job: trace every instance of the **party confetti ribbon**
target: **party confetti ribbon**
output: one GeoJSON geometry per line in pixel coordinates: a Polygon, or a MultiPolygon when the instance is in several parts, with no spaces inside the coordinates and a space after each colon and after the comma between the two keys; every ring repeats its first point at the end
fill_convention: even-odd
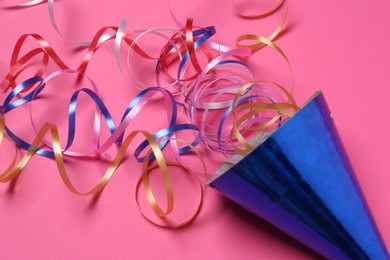
{"type": "MultiPolygon", "coordinates": [[[[147,197],[154,212],[161,217],[168,215],[172,212],[174,202],[171,181],[168,172],[167,164],[162,153],[160,146],[164,146],[167,142],[169,137],[176,131],[191,128],[184,125],[176,125],[159,132],[154,136],[146,131],[142,130],[138,131],[134,131],[127,135],[121,143],[120,148],[115,156],[106,172],[100,180],[93,188],[86,192],[82,192],[75,188],[68,176],[62,154],[66,154],[66,149],[61,148],[58,130],[54,124],[46,123],[39,131],[33,142],[29,144],[23,141],[15,135],[7,128],[4,117],[4,114],[0,114],[0,145],[3,141],[4,137],[15,142],[15,149],[17,143],[28,151],[17,163],[18,157],[16,152],[13,160],[9,167],[0,175],[0,182],[9,182],[17,178],[35,153],[50,157],[54,157],[62,180],[68,189],[74,193],[81,195],[93,195],[101,191],[108,182],[122,161],[130,145],[136,136],[143,135],[150,149],[142,160],[144,165],[142,174],[140,178],[145,187],[145,192],[147,197]],[[158,166],[150,166],[152,158],[155,158],[164,180],[164,184],[167,194],[168,209],[163,211],[154,198],[148,179],[148,175],[151,170],[158,166]],[[51,145],[52,151],[41,147],[45,136],[50,131],[52,138],[51,145]],[[166,138],[164,144],[159,143],[155,140],[160,138],[160,137],[166,138]],[[161,135],[162,132],[166,134],[161,135]]],[[[113,122],[107,110],[96,94],[88,89],[81,89],[72,96],[72,101],[80,91],[84,91],[94,97],[103,114],[110,119],[106,122],[113,122]]],[[[71,146],[73,140],[74,128],[69,127],[67,148],[71,146]]],[[[171,94],[166,90],[159,88],[151,88],[140,94],[148,93],[150,91],[162,91],[172,98],[171,94]]],[[[194,146],[196,142],[193,144],[186,142],[188,149],[194,151],[199,155],[194,146]]],[[[69,121],[74,123],[72,114],[75,110],[70,109],[69,121]]],[[[111,140],[115,140],[122,133],[110,135],[111,140]]],[[[8,99],[2,107],[3,112],[10,104],[8,99]]],[[[196,214],[182,222],[187,223],[195,217],[196,214]]],[[[88,154],[78,154],[72,153],[71,156],[85,156],[88,154]]],[[[22,87],[16,86],[15,91],[22,91],[22,87]]],[[[21,86],[28,86],[31,81],[27,81],[21,86]]],[[[173,143],[177,142],[177,138],[168,140],[173,143]]],[[[130,115],[132,107],[130,105],[127,110],[130,115]]],[[[168,163],[171,165],[177,166],[182,164],[176,163],[168,163]]],[[[38,86],[39,94],[43,89],[38,86]]],[[[136,193],[141,185],[137,184],[136,193]]],[[[142,95],[138,95],[138,100],[142,99],[142,95]]],[[[204,191],[202,187],[201,192],[201,197],[204,191]]],[[[40,86],[45,86],[47,81],[40,86]]],[[[200,204],[197,208],[196,213],[200,207],[200,204]]],[[[203,159],[201,159],[203,166],[204,164],[203,159]]],[[[102,150],[100,146],[97,150],[102,150]]],[[[192,171],[186,167],[187,171],[192,171]]],[[[124,128],[123,125],[118,128],[124,128]]]]}
{"type": "MultiPolygon", "coordinates": [[[[203,27],[194,25],[193,19],[188,19],[181,29],[157,28],[141,31],[137,37],[133,39],[124,31],[128,21],[124,20],[119,26],[104,27],[97,31],[92,40],[87,42],[71,42],[86,47],[86,52],[79,66],[73,69],[66,65],[48,42],[39,34],[26,34],[21,36],[16,43],[11,58],[9,71],[0,85],[5,92],[11,89],[0,108],[0,145],[4,138],[14,143],[16,152],[19,146],[28,152],[19,160],[17,153],[7,169],[0,176],[2,182],[8,182],[17,178],[34,154],[39,154],[55,160],[62,180],[68,189],[77,194],[84,195],[93,195],[101,191],[119,166],[133,141],[139,134],[146,139],[134,149],[134,157],[143,164],[141,176],[136,186],[136,198],[138,202],[138,191],[142,184],[149,203],[154,213],[162,219],[173,213],[174,203],[173,189],[167,166],[180,167],[199,184],[200,199],[196,208],[188,218],[177,223],[158,223],[140,212],[154,224],[162,226],[179,227],[189,223],[199,211],[205,189],[203,179],[209,177],[201,153],[194,147],[201,141],[207,148],[222,155],[225,160],[231,160],[231,156],[236,153],[244,155],[251,151],[255,145],[263,141],[274,128],[279,126],[299,109],[291,95],[285,88],[273,82],[257,80],[244,59],[262,47],[269,46],[278,52],[291,67],[289,60],[282,50],[272,41],[281,31],[286,20],[288,10],[286,5],[286,13],[280,25],[270,37],[243,35],[237,38],[237,49],[225,46],[214,40],[216,30],[213,26],[203,27]],[[121,64],[120,49],[123,42],[129,47],[128,56],[128,71],[141,90],[127,106],[119,124],[116,125],[109,111],[100,97],[97,86],[85,73],[99,45],[109,40],[115,40],[115,57],[119,70],[123,73],[121,64]],[[50,80],[65,74],[75,74],[79,79],[86,78],[92,88],[81,88],[74,92],[70,99],[68,115],[68,129],[66,145],[61,147],[57,126],[48,122],[39,129],[32,115],[33,101],[44,92],[50,80]],[[104,175],[94,187],[85,192],[78,191],[69,179],[64,161],[64,156],[80,157],[102,155],[112,159],[106,152],[114,143],[120,146],[104,175]],[[135,117],[156,93],[164,97],[168,123],[167,127],[152,134],[145,130],[133,131],[125,136],[125,131],[135,117]],[[76,133],[76,111],[79,94],[87,95],[95,107],[91,150],[86,152],[71,151],[76,133]],[[28,103],[30,104],[30,118],[37,135],[31,143],[22,139],[6,125],[4,114],[28,103]],[[155,74],[157,87],[151,87],[141,82],[129,63],[134,53],[146,60],[156,61],[155,74]],[[166,196],[167,206],[164,210],[157,202],[152,191],[148,176],[156,167],[160,169],[166,196]],[[166,40],[158,57],[153,57],[144,51],[138,40],[149,34],[155,34],[166,40]],[[204,176],[197,176],[185,163],[179,155],[190,152],[195,153],[203,164],[204,176]],[[18,84],[17,79],[21,71],[38,55],[43,55],[34,76],[18,84]],[[40,46],[21,55],[21,50],[28,38],[34,38],[40,46]],[[169,143],[177,162],[166,162],[162,150],[169,143]],[[180,131],[195,132],[195,139],[191,142],[179,139],[175,135],[180,131]],[[110,136],[102,142],[100,135],[103,119],[110,132],[110,136]],[[50,61],[54,62],[60,70],[45,76],[50,61]],[[181,108],[188,123],[178,123],[178,108],[181,108]],[[240,43],[246,40],[256,40],[256,44],[244,45],[240,43]],[[168,83],[167,89],[160,87],[162,79],[168,83]],[[165,36],[162,31],[172,32],[172,36],[165,36]],[[46,133],[51,133],[51,139],[45,139],[46,133]],[[172,94],[170,87],[175,87],[177,91],[172,94]],[[211,117],[215,123],[209,123],[211,117]],[[179,65],[175,71],[175,63],[179,65]],[[198,56],[203,54],[205,59],[198,56]]],[[[62,36],[55,19],[53,0],[48,0],[48,11],[53,28],[62,36]]],[[[259,18],[272,13],[282,6],[283,0],[275,8],[264,14],[253,16],[244,13],[244,17],[259,18]]],[[[30,1],[15,7],[29,7],[45,1],[30,1]]]]}

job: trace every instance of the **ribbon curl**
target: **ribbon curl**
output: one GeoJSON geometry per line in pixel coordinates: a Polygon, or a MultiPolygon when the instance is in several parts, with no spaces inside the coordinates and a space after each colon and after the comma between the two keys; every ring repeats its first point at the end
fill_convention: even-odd
{"type": "MultiPolygon", "coordinates": [[[[174,200],[171,180],[168,171],[168,165],[181,166],[183,164],[168,162],[165,161],[162,151],[158,143],[152,134],[144,130],[140,130],[134,131],[127,135],[107,170],[97,184],[87,191],[83,192],[78,190],[71,181],[66,169],[63,156],[63,150],[61,147],[59,133],[56,125],[47,122],[39,131],[36,137],[27,150],[26,154],[17,162],[17,152],[12,162],[5,171],[0,174],[0,182],[9,182],[16,179],[20,174],[29,161],[41,148],[40,146],[43,142],[45,136],[49,132],[52,138],[52,146],[55,161],[61,178],[66,187],[72,192],[79,195],[94,195],[101,191],[106,185],[125,157],[126,152],[136,136],[143,135],[150,146],[150,150],[147,153],[144,160],[142,174],[140,178],[144,183],[146,195],[153,210],[159,217],[164,217],[170,214],[173,210],[174,200]],[[167,210],[163,211],[154,198],[153,193],[148,180],[148,173],[157,166],[160,170],[163,178],[167,196],[167,210]],[[158,162],[149,167],[153,157],[158,162]]],[[[0,146],[4,137],[8,138],[5,133],[6,127],[4,115],[0,113],[0,146]]],[[[172,139],[169,141],[177,141],[184,142],[200,157],[206,175],[205,164],[199,153],[191,143],[178,139],[172,139]]],[[[200,208],[200,203],[196,208],[195,212],[187,219],[182,223],[178,224],[177,227],[187,224],[194,219],[200,208]]],[[[140,186],[140,180],[136,187],[136,195],[140,186]]],[[[203,197],[203,187],[200,192],[200,196],[203,197]]],[[[201,187],[201,182],[197,180],[201,187]]]]}
{"type": "MultiPolygon", "coordinates": [[[[81,195],[94,195],[103,189],[119,166],[136,137],[142,136],[146,139],[135,148],[134,156],[142,165],[142,173],[136,185],[136,199],[138,206],[138,192],[142,184],[151,209],[159,217],[164,219],[174,211],[174,198],[173,187],[168,167],[181,167],[199,186],[200,199],[195,209],[189,217],[177,223],[162,224],[147,217],[141,209],[140,213],[157,226],[180,227],[187,224],[195,218],[200,209],[205,188],[197,175],[185,164],[179,155],[189,152],[195,153],[201,161],[205,179],[207,175],[206,166],[201,154],[195,147],[201,141],[207,149],[222,155],[225,160],[230,160],[233,154],[245,155],[250,151],[299,109],[292,96],[295,81],[292,81],[291,92],[279,84],[270,81],[256,80],[255,76],[245,60],[254,52],[266,46],[273,48],[283,57],[292,72],[291,64],[286,54],[272,41],[279,35],[285,24],[288,12],[288,7],[286,2],[286,11],[281,23],[273,33],[267,37],[251,34],[239,35],[236,40],[236,49],[225,46],[212,40],[217,30],[212,26],[207,27],[195,26],[191,18],[179,29],[158,28],[142,31],[134,40],[125,31],[126,19],[118,26],[104,27],[97,32],[91,41],[75,43],[87,48],[84,58],[76,69],[68,67],[45,39],[37,34],[23,34],[16,43],[12,55],[8,72],[0,86],[4,91],[11,90],[0,107],[0,146],[5,139],[12,141],[15,147],[15,156],[5,171],[0,174],[0,182],[8,182],[16,179],[32,157],[38,154],[54,159],[61,178],[67,188],[74,193],[81,195]],[[118,125],[116,125],[108,109],[104,104],[93,81],[85,73],[99,44],[115,38],[115,54],[117,65],[122,73],[120,50],[123,41],[129,46],[128,59],[128,71],[142,90],[127,106],[118,125]],[[34,99],[42,93],[50,80],[64,74],[76,74],[78,78],[86,77],[93,88],[81,88],[74,92],[70,99],[68,114],[68,137],[65,147],[61,147],[59,133],[56,125],[49,123],[40,128],[36,126],[32,114],[32,106],[34,99]],[[73,156],[77,157],[103,155],[113,144],[118,144],[119,148],[103,176],[96,185],[87,191],[79,191],[73,184],[68,175],[64,161],[64,156],[73,156]],[[125,131],[132,121],[153,96],[158,93],[164,96],[168,126],[152,134],[145,130],[137,130],[125,135],[125,131]],[[76,125],[76,111],[79,94],[87,95],[95,107],[94,114],[94,132],[91,137],[92,143],[91,151],[81,153],[70,150],[74,142],[76,125]],[[31,103],[30,112],[30,119],[36,134],[33,142],[29,143],[21,139],[6,126],[4,114],[27,103],[31,103]],[[150,87],[139,80],[130,66],[130,53],[135,53],[145,59],[155,61],[155,74],[157,87],[150,87]],[[149,33],[155,34],[167,40],[157,57],[153,57],[144,51],[138,40],[149,33]],[[150,184],[149,176],[153,170],[158,168],[162,176],[167,204],[165,208],[158,204],[150,184]],[[16,79],[25,66],[35,57],[42,54],[42,59],[33,77],[17,84],[16,79]],[[21,56],[21,50],[28,37],[35,39],[40,46],[21,56]],[[162,149],[169,143],[177,162],[166,162],[162,149]],[[176,135],[180,131],[196,132],[193,142],[178,139],[176,135]],[[100,132],[102,118],[110,132],[110,136],[101,144],[100,132]],[[59,70],[49,75],[45,76],[50,60],[58,66],[59,70]],[[187,123],[178,123],[178,108],[182,108],[187,123]],[[26,154],[19,160],[18,146],[26,150],[26,154]],[[177,86],[176,96],[167,89],[172,86],[177,86]],[[170,85],[166,88],[161,87],[163,79],[170,85]],[[170,36],[164,35],[161,31],[170,31],[174,33],[170,36]],[[172,72],[173,65],[178,63],[178,68],[172,72]],[[49,132],[52,139],[44,139],[49,132]],[[245,41],[256,41],[247,45],[245,41]]],[[[247,18],[262,18],[273,13],[283,5],[284,0],[280,0],[272,9],[261,14],[238,13],[247,18]]],[[[54,29],[63,37],[57,25],[54,14],[54,0],[47,0],[50,20],[54,29]]],[[[27,7],[46,2],[45,0],[33,0],[16,6],[27,7]]]]}

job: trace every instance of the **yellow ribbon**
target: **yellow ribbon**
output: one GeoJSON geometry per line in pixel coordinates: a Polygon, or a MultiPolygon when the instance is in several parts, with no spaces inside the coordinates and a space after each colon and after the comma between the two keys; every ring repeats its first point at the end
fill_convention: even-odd
{"type": "Polygon", "coordinates": [[[18,156],[18,150],[16,145],[5,133],[5,122],[4,115],[2,114],[0,114],[0,147],[1,147],[4,137],[10,140],[14,147],[14,154],[13,159],[11,163],[4,172],[0,174],[0,182],[4,182],[3,181],[9,173],[15,166],[17,162],[18,156]]]}
{"type": "MultiPolygon", "coordinates": [[[[167,162],[162,158],[156,158],[157,162],[151,165],[149,160],[152,149],[150,149],[146,154],[141,177],[139,179],[136,186],[136,196],[135,198],[140,212],[147,220],[156,225],[161,227],[178,228],[186,225],[196,218],[199,212],[203,201],[203,197],[205,192],[205,188],[202,184],[203,182],[199,179],[197,175],[192,172],[190,168],[185,165],[181,163],[175,162],[167,162]],[[163,172],[160,166],[161,161],[158,160],[164,160],[164,164],[177,167],[181,167],[187,172],[188,176],[190,176],[196,181],[200,188],[200,195],[199,202],[196,206],[194,211],[189,216],[182,220],[177,223],[173,223],[165,222],[164,225],[152,220],[153,219],[147,217],[141,209],[139,203],[137,194],[142,183],[144,186],[146,195],[149,203],[153,210],[159,217],[164,218],[168,216],[173,210],[174,197],[168,199],[168,195],[167,197],[168,211],[163,211],[158,204],[152,192],[149,177],[151,173],[155,168],[160,167],[160,171],[163,172]]],[[[191,149],[197,156],[200,160],[205,176],[207,175],[206,165],[200,152],[190,143],[185,140],[176,138],[172,138],[169,140],[174,140],[188,145],[191,149]]],[[[171,179],[170,178],[167,171],[163,173],[164,183],[171,179]]],[[[169,192],[169,191],[166,185],[166,191],[169,192]]],[[[172,186],[169,187],[172,189],[172,186]]]]}
{"type": "MultiPolygon", "coordinates": [[[[34,156],[46,134],[50,132],[52,139],[52,146],[57,167],[61,178],[67,188],[74,193],[81,195],[93,195],[101,191],[108,182],[122,161],[129,146],[137,135],[142,134],[150,144],[150,149],[147,153],[142,168],[142,173],[136,187],[136,194],[137,193],[141,183],[143,183],[149,203],[156,215],[163,218],[169,215],[174,210],[174,200],[172,184],[168,171],[168,165],[182,167],[195,178],[200,187],[200,201],[195,210],[188,218],[178,224],[168,225],[171,227],[180,227],[186,225],[194,219],[200,210],[204,193],[204,189],[202,183],[196,175],[192,173],[188,167],[176,162],[166,162],[161,149],[156,141],[150,133],[143,130],[133,131],[126,137],[110,165],[103,176],[93,188],[86,192],[82,192],[76,189],[70,180],[68,175],[66,169],[62,152],[58,130],[55,124],[46,123],[40,130],[24,156],[17,163],[17,148],[15,144],[16,152],[12,163],[0,176],[0,182],[9,182],[17,178],[31,158],[34,156]],[[158,204],[154,196],[149,180],[149,175],[151,171],[158,167],[162,175],[166,193],[167,209],[163,210],[158,204]],[[149,158],[153,152],[156,162],[150,166],[151,162],[149,158]]],[[[187,141],[180,139],[171,139],[188,145],[197,155],[200,159],[205,175],[206,173],[206,165],[199,151],[187,141]]],[[[0,146],[4,137],[8,138],[5,133],[5,122],[4,115],[0,113],[0,146]]],[[[140,211],[143,216],[151,222],[160,226],[165,226],[155,222],[140,211]]],[[[136,197],[138,205],[138,200],[136,195],[136,197]]]]}
{"type": "Polygon", "coordinates": [[[299,110],[299,108],[296,103],[290,92],[283,87],[281,85],[271,81],[261,80],[250,82],[242,86],[235,96],[233,100],[232,107],[233,123],[232,128],[230,133],[230,137],[231,143],[236,152],[241,155],[245,155],[254,149],[254,147],[246,139],[242,134],[239,129],[239,127],[242,123],[251,118],[266,110],[276,110],[278,114],[271,119],[267,122],[258,126],[254,127],[249,127],[243,126],[242,128],[246,130],[253,131],[260,131],[264,130],[282,118],[282,115],[289,117],[293,116],[295,112],[299,110]],[[239,98],[250,88],[259,83],[271,83],[282,91],[287,97],[287,102],[283,103],[258,103],[260,102],[246,104],[237,106],[239,98]],[[234,138],[241,144],[244,149],[239,148],[234,143],[234,138]],[[238,115],[243,112],[248,111],[250,112],[245,113],[238,119],[238,115]]]}
{"type": "MultiPolygon", "coordinates": [[[[277,28],[270,36],[266,37],[261,36],[254,34],[244,34],[237,37],[236,42],[236,47],[239,48],[249,48],[254,52],[264,47],[274,40],[279,34],[282,30],[286,22],[288,15],[288,5],[286,1],[286,9],[285,14],[280,24],[277,28]],[[244,41],[246,40],[252,40],[256,41],[256,43],[248,44],[244,44],[240,42],[244,41]]],[[[269,11],[262,14],[249,16],[245,16],[243,17],[256,18],[262,18],[276,11],[282,5],[284,1],[282,0],[275,7],[269,11]]]]}
{"type": "MultiPolygon", "coordinates": [[[[257,14],[252,14],[239,12],[237,8],[236,10],[236,14],[240,16],[245,18],[258,19],[263,18],[269,15],[270,15],[279,9],[285,1],[283,0],[279,0],[272,8],[264,12],[257,14]]],[[[234,3],[233,4],[234,6],[234,3]]]]}
{"type": "MultiPolygon", "coordinates": [[[[291,90],[290,92],[283,87],[281,85],[271,81],[261,80],[251,82],[246,84],[237,92],[233,101],[232,112],[234,119],[232,128],[230,134],[231,143],[237,154],[245,155],[255,148],[245,139],[238,127],[247,120],[257,116],[262,112],[266,110],[276,110],[277,114],[265,123],[255,127],[247,126],[243,126],[242,129],[250,131],[262,131],[274,124],[284,116],[291,117],[299,108],[292,96],[294,88],[294,78],[292,75],[291,90]],[[283,103],[252,103],[241,105],[238,109],[237,104],[239,99],[249,88],[258,83],[270,83],[280,89],[288,98],[287,102],[283,103]],[[234,138],[238,141],[244,149],[240,148],[235,145],[234,138]],[[237,118],[239,113],[249,110],[249,111],[239,118],[237,118]]],[[[285,24],[288,14],[288,5],[286,1],[286,9],[285,14],[278,28],[268,37],[252,34],[248,34],[240,35],[236,40],[236,46],[239,48],[249,48],[254,52],[266,46],[273,48],[275,50],[281,55],[288,65],[291,73],[293,76],[293,72],[291,64],[287,56],[279,46],[272,41],[279,35],[285,24]],[[252,40],[256,43],[248,44],[240,43],[246,40],[252,40]]],[[[257,15],[243,16],[250,18],[262,18],[274,12],[285,2],[281,0],[270,10],[264,13],[257,15]]]]}

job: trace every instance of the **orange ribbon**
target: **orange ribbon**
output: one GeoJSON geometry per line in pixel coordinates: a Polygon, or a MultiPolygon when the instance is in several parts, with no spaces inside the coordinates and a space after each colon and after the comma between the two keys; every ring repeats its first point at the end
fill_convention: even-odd
{"type": "MultiPolygon", "coordinates": [[[[237,37],[236,42],[236,47],[239,48],[249,48],[254,52],[268,45],[266,39],[270,41],[274,40],[280,33],[282,30],[286,22],[288,15],[288,5],[286,0],[286,8],[284,16],[281,22],[274,32],[269,36],[267,37],[260,36],[255,34],[244,34],[237,37]],[[244,44],[240,42],[245,41],[247,40],[251,40],[256,41],[256,43],[248,44],[244,44]]],[[[281,0],[275,6],[275,7],[268,11],[261,14],[250,15],[238,14],[241,16],[248,18],[262,18],[267,16],[273,13],[280,8],[285,1],[281,0]]]]}
{"type": "MultiPolygon", "coordinates": [[[[82,192],[75,188],[69,177],[65,166],[58,130],[54,124],[46,123],[40,130],[24,156],[18,162],[17,149],[15,144],[15,155],[12,163],[4,172],[0,174],[0,182],[9,182],[16,179],[20,174],[29,161],[34,155],[46,134],[50,132],[52,139],[52,146],[57,167],[61,178],[67,188],[72,192],[79,195],[94,195],[101,191],[106,185],[122,161],[128,148],[136,136],[140,134],[144,136],[150,145],[150,149],[147,153],[146,158],[143,164],[142,174],[136,186],[136,193],[137,193],[141,183],[143,183],[149,203],[154,212],[160,217],[165,217],[172,213],[174,206],[174,200],[172,184],[168,169],[168,165],[179,167],[183,167],[198,183],[200,187],[200,201],[193,214],[183,221],[170,227],[179,227],[187,224],[195,218],[200,209],[204,192],[202,183],[196,175],[192,174],[190,169],[177,162],[166,162],[163,154],[157,142],[149,132],[143,130],[133,131],[126,137],[110,165],[103,176],[93,188],[86,192],[82,192]],[[149,175],[151,171],[158,167],[162,175],[166,194],[167,204],[167,208],[165,211],[160,207],[155,198],[149,182],[149,175]],[[150,166],[151,162],[149,158],[152,152],[154,154],[156,162],[150,166]]],[[[205,163],[198,150],[188,142],[180,139],[173,139],[190,146],[200,159],[205,175],[206,171],[205,163]]],[[[6,136],[4,131],[5,127],[5,120],[3,114],[0,114],[0,145],[6,136]]],[[[142,215],[155,224],[160,226],[164,226],[148,218],[141,211],[142,215]]],[[[138,197],[136,195],[137,203],[138,205],[138,197]]]]}
{"type": "Polygon", "coordinates": [[[261,80],[257,81],[250,82],[242,86],[235,96],[233,100],[232,109],[233,119],[233,125],[230,134],[230,139],[233,146],[236,152],[241,155],[246,155],[255,148],[246,139],[241,133],[239,129],[242,123],[264,111],[269,110],[273,110],[277,112],[275,116],[266,122],[256,127],[244,127],[246,130],[259,132],[264,130],[268,127],[274,124],[279,120],[283,119],[282,116],[292,117],[299,109],[295,101],[289,91],[280,85],[270,81],[261,80]],[[243,105],[237,106],[238,100],[247,90],[260,83],[271,83],[282,91],[288,98],[287,102],[283,103],[251,103],[243,105]],[[235,145],[234,139],[238,140],[238,141],[245,149],[240,148],[235,145]],[[245,113],[238,118],[238,115],[243,112],[245,113]],[[249,110],[249,112],[244,112],[249,110]]]}

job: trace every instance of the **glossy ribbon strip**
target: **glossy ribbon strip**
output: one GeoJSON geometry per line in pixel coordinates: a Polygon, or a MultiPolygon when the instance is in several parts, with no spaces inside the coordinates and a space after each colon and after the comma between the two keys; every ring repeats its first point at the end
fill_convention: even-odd
{"type": "MultiPolygon", "coordinates": [[[[199,202],[191,215],[178,223],[159,223],[143,215],[156,225],[179,227],[189,223],[198,214],[205,189],[201,180],[208,176],[202,156],[195,147],[200,141],[209,149],[228,160],[236,153],[244,155],[250,151],[271,132],[297,111],[298,107],[289,92],[277,83],[257,80],[244,59],[250,57],[251,53],[265,46],[271,47],[283,57],[291,69],[291,65],[286,55],[273,41],[283,28],[287,17],[287,3],[286,13],[279,27],[268,38],[252,34],[242,35],[237,38],[237,49],[220,44],[215,36],[217,30],[212,26],[205,27],[194,25],[193,19],[189,18],[183,26],[176,20],[181,29],[157,28],[137,32],[138,36],[133,39],[125,32],[127,21],[123,20],[119,26],[104,27],[97,32],[91,41],[75,43],[87,48],[85,55],[78,67],[74,69],[68,67],[45,39],[37,34],[26,34],[21,36],[15,45],[11,58],[9,70],[0,86],[5,91],[11,89],[0,108],[0,145],[5,139],[15,143],[15,155],[11,164],[0,176],[2,182],[14,181],[34,154],[38,154],[55,159],[61,178],[69,190],[79,195],[92,195],[102,190],[116,170],[136,137],[142,135],[146,139],[134,149],[134,157],[143,164],[142,173],[136,187],[136,198],[138,202],[138,190],[143,186],[150,206],[156,215],[164,219],[173,212],[174,204],[173,189],[167,166],[180,167],[199,185],[199,202]],[[128,57],[128,71],[141,90],[126,108],[118,125],[114,121],[112,116],[100,97],[95,83],[85,74],[89,63],[100,44],[111,39],[115,40],[114,52],[118,68],[124,74],[120,56],[122,43],[125,42],[129,48],[128,57]],[[91,88],[81,88],[74,92],[69,101],[67,140],[65,146],[61,148],[58,130],[56,125],[48,123],[39,128],[33,118],[33,101],[43,93],[52,79],[67,74],[74,74],[78,79],[86,78],[91,88]],[[77,190],[68,177],[63,156],[83,157],[101,155],[114,159],[99,182],[87,192],[77,190]],[[134,131],[125,135],[126,129],[152,97],[157,94],[162,95],[164,99],[168,126],[152,134],[144,130],[134,131]],[[85,152],[71,151],[75,138],[78,101],[81,94],[87,96],[95,107],[91,150],[85,152]],[[36,132],[36,138],[30,143],[21,138],[6,125],[4,114],[29,102],[31,123],[36,132]],[[133,70],[130,61],[133,54],[155,62],[156,87],[151,87],[141,81],[133,70]],[[161,173],[166,196],[166,209],[158,204],[150,184],[149,175],[158,167],[161,173]],[[154,57],[143,50],[140,39],[148,34],[154,34],[166,41],[158,56],[154,57]],[[200,159],[204,172],[204,176],[196,176],[179,155],[188,152],[195,153],[200,159]],[[42,55],[41,61],[32,77],[19,83],[15,82],[21,71],[38,55],[42,55]],[[165,162],[162,150],[168,143],[171,147],[177,162],[165,162]],[[39,46],[21,55],[21,51],[28,37],[36,40],[39,46]],[[195,132],[194,140],[186,141],[175,137],[179,131],[195,132]],[[101,141],[100,133],[103,121],[107,126],[111,135],[106,139],[101,141]],[[121,145],[118,151],[113,157],[106,153],[113,144],[121,145]],[[46,76],[50,60],[60,69],[46,76]],[[188,123],[178,123],[178,109],[182,110],[188,123]],[[19,161],[17,146],[28,151],[19,161]],[[248,40],[255,40],[254,44],[242,44],[248,40]],[[169,84],[167,88],[161,87],[164,81],[169,84]],[[45,138],[50,131],[51,138],[45,138]],[[171,87],[175,87],[177,91],[172,91],[171,87]]],[[[54,0],[48,0],[49,15],[53,28],[62,36],[54,17],[54,0]]],[[[274,12],[281,7],[284,1],[280,1],[272,10],[260,15],[240,14],[248,18],[261,18],[274,12]]],[[[29,1],[16,7],[26,7],[38,4],[45,1],[29,1]]]]}
{"type": "MultiPolygon", "coordinates": [[[[233,0],[231,0],[232,3],[235,7],[236,14],[242,17],[247,18],[256,19],[263,18],[272,14],[278,10],[283,4],[286,1],[284,0],[279,0],[275,1],[275,5],[271,8],[269,10],[257,13],[250,13],[241,11],[239,7],[233,0]]],[[[245,1],[240,1],[240,4],[245,4],[245,1]]]]}
{"type": "MultiPolygon", "coordinates": [[[[41,150],[40,145],[49,131],[51,135],[53,154],[62,180],[68,189],[74,193],[81,195],[93,195],[101,191],[108,182],[122,161],[131,143],[137,135],[143,135],[146,139],[150,147],[143,163],[143,173],[140,178],[145,186],[145,192],[148,199],[153,210],[158,216],[162,217],[166,216],[172,212],[174,203],[173,193],[171,181],[168,173],[168,169],[162,151],[153,135],[144,130],[134,131],[127,135],[123,141],[120,148],[103,176],[95,186],[88,191],[84,192],[78,190],[71,181],[67,173],[63,157],[63,149],[61,148],[59,135],[57,127],[47,122],[40,130],[34,140],[29,147],[25,155],[17,163],[17,152],[13,161],[7,169],[0,174],[0,182],[9,182],[17,178],[34,154],[41,150]],[[162,210],[154,198],[153,193],[148,180],[148,176],[149,172],[158,166],[164,179],[164,184],[167,194],[167,202],[168,206],[166,211],[162,210]],[[152,152],[157,163],[149,167],[152,152]]],[[[0,114],[0,145],[3,140],[6,127],[3,114],[0,114]]],[[[193,219],[194,219],[200,208],[200,203],[196,208],[195,213],[178,225],[179,226],[189,223],[193,219]]],[[[181,142],[185,142],[200,158],[206,175],[205,164],[199,153],[192,144],[185,141],[179,140],[181,142]]],[[[199,179],[196,179],[201,188],[200,195],[203,196],[204,190],[199,179]]],[[[180,163],[168,163],[169,165],[182,166],[180,163]]],[[[138,182],[136,192],[140,186],[138,182]]],[[[175,138],[170,141],[177,141],[175,138]]],[[[187,166],[186,170],[190,171],[187,166]]]]}
{"type": "MultiPolygon", "coordinates": [[[[254,52],[268,45],[269,47],[268,41],[272,41],[279,35],[283,28],[286,22],[288,15],[288,5],[287,0],[285,4],[286,7],[284,16],[280,24],[270,36],[266,37],[254,34],[244,34],[237,37],[236,42],[236,47],[241,48],[245,47],[250,49],[254,52]],[[245,44],[241,42],[247,41],[250,40],[256,42],[251,44],[245,44]]],[[[240,16],[248,18],[257,19],[263,18],[269,15],[274,13],[276,11],[282,6],[285,1],[281,0],[271,9],[263,13],[257,14],[248,14],[237,12],[240,16]]]]}

